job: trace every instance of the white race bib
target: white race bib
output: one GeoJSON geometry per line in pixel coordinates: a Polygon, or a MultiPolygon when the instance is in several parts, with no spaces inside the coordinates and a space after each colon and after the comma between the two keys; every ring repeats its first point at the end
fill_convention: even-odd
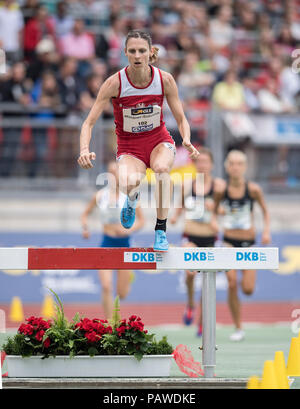
{"type": "Polygon", "coordinates": [[[144,107],[135,108],[137,107],[129,108],[123,108],[123,128],[124,132],[137,133],[150,131],[160,126],[161,112],[161,107],[157,105],[150,106],[144,107]]]}
{"type": "Polygon", "coordinates": [[[239,208],[232,209],[229,207],[228,209],[226,205],[224,205],[225,211],[224,222],[223,226],[227,229],[237,229],[246,230],[250,228],[251,228],[251,213],[250,206],[249,204],[245,204],[245,205],[239,208]]]}

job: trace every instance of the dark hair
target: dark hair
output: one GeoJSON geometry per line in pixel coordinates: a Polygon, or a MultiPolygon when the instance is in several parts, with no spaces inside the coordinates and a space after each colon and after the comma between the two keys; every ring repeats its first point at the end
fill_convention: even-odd
{"type": "Polygon", "coordinates": [[[210,159],[212,163],[214,163],[213,154],[211,150],[209,148],[205,147],[202,146],[198,147],[195,146],[200,154],[202,154],[207,155],[210,159]]]}
{"type": "Polygon", "coordinates": [[[151,50],[152,46],[153,47],[153,49],[153,53],[150,57],[150,63],[153,63],[157,61],[158,57],[158,53],[159,49],[156,47],[154,47],[153,46],[152,43],[152,39],[149,33],[139,30],[132,30],[128,32],[125,42],[125,46],[127,49],[127,44],[130,38],[139,38],[143,39],[147,42],[150,49],[151,50]]]}

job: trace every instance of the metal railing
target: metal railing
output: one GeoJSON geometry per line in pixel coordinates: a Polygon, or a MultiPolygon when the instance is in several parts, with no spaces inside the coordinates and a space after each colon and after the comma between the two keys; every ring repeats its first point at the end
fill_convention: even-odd
{"type": "MultiPolygon", "coordinates": [[[[57,118],[34,118],[29,115],[21,116],[15,108],[10,115],[0,118],[0,182],[1,190],[66,190],[74,190],[90,188],[94,188],[98,174],[106,170],[106,163],[116,154],[116,138],[113,120],[99,119],[94,128],[91,149],[97,153],[94,168],[88,172],[80,168],[77,163],[77,159],[79,151],[79,137],[83,116],[75,115],[57,118]]],[[[187,115],[191,128],[193,142],[204,144],[212,149],[214,156],[214,172],[216,176],[225,177],[224,166],[224,161],[227,151],[234,147],[245,151],[249,159],[248,178],[262,184],[267,192],[280,192],[286,193],[300,190],[300,133],[298,137],[298,118],[294,116],[249,115],[250,120],[256,125],[255,132],[251,134],[236,135],[233,128],[229,126],[226,117],[226,112],[214,110],[191,110],[187,115]],[[269,129],[278,129],[273,135],[269,129]]],[[[166,124],[177,145],[181,144],[180,135],[170,117],[166,116],[166,124]]]]}

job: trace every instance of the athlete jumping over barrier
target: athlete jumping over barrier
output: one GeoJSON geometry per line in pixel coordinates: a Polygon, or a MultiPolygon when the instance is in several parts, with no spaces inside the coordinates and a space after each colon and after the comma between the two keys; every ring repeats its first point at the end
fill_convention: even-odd
{"type": "Polygon", "coordinates": [[[107,79],[100,88],[97,98],[88,116],[82,125],[80,139],[80,155],[77,161],[82,168],[87,169],[93,167],[92,162],[96,157],[95,153],[90,151],[90,142],[92,135],[92,129],[107,104],[111,99],[113,104],[117,138],[117,159],[119,167],[121,189],[128,196],[121,213],[121,223],[125,228],[129,228],[133,225],[135,217],[135,210],[139,197],[139,186],[146,173],[146,169],[151,168],[156,174],[156,207],[157,219],[155,227],[155,236],[154,251],[167,251],[169,246],[166,235],[166,224],[169,208],[171,183],[169,174],[173,165],[176,150],[174,141],[167,130],[163,118],[162,106],[165,97],[177,123],[183,142],[183,146],[187,149],[192,159],[197,157],[199,153],[190,141],[190,127],[184,113],[178,94],[177,86],[172,75],[157,68],[152,65],[157,59],[158,49],[152,46],[152,41],[150,35],[142,31],[134,30],[128,33],[125,44],[125,54],[128,59],[129,65],[107,79]]]}

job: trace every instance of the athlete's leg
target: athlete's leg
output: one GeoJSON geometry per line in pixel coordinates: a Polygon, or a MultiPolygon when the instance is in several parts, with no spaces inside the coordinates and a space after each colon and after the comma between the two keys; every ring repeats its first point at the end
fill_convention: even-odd
{"type": "Polygon", "coordinates": [[[125,202],[121,212],[121,222],[124,228],[130,228],[134,224],[135,218],[135,209],[138,201],[139,195],[138,191],[141,182],[145,175],[146,171],[146,165],[139,159],[131,155],[121,155],[118,159],[118,172],[120,189],[123,193],[127,194],[127,199],[125,202]]]}
{"type": "Polygon", "coordinates": [[[131,285],[130,283],[132,270],[118,270],[117,273],[117,293],[120,299],[122,299],[126,298],[130,290],[131,285]]]}
{"type": "Polygon", "coordinates": [[[99,270],[98,275],[99,275],[99,279],[101,283],[102,297],[102,304],[104,312],[104,315],[106,319],[111,319],[113,310],[113,290],[112,286],[113,286],[112,280],[113,272],[112,270],[99,270]]]}
{"type": "Polygon", "coordinates": [[[175,152],[175,148],[169,143],[160,143],[155,147],[151,153],[150,158],[150,168],[154,171],[156,178],[156,187],[155,191],[157,214],[157,218],[161,220],[167,219],[168,213],[170,207],[172,187],[171,184],[170,172],[172,168],[174,162],[175,152]]]}
{"type": "Polygon", "coordinates": [[[225,274],[227,275],[228,285],[228,303],[229,307],[232,317],[236,329],[241,329],[240,308],[240,302],[238,296],[237,274],[237,270],[230,270],[225,274]]]}
{"type": "Polygon", "coordinates": [[[146,173],[146,165],[139,159],[131,155],[124,154],[119,157],[117,161],[118,165],[118,171],[120,190],[127,195],[132,199],[146,173]]]}
{"type": "Polygon", "coordinates": [[[256,280],[256,271],[254,270],[243,270],[242,272],[243,276],[242,277],[242,281],[241,285],[243,293],[247,295],[251,295],[254,292],[256,280]]]}
{"type": "Polygon", "coordinates": [[[166,223],[171,201],[172,183],[171,185],[170,171],[173,165],[175,153],[175,148],[172,144],[160,143],[152,150],[150,157],[150,167],[155,173],[156,179],[155,194],[157,218],[155,229],[155,237],[154,250],[159,251],[167,251],[169,246],[166,236],[166,223]]]}
{"type": "MultiPolygon", "coordinates": [[[[194,318],[194,311],[195,307],[194,298],[194,284],[195,276],[197,272],[193,270],[186,270],[185,273],[185,280],[187,291],[187,303],[185,311],[184,310],[183,320],[186,325],[190,325],[192,322],[194,318]]],[[[183,243],[183,247],[196,247],[196,246],[193,242],[187,241],[183,243]]]]}

